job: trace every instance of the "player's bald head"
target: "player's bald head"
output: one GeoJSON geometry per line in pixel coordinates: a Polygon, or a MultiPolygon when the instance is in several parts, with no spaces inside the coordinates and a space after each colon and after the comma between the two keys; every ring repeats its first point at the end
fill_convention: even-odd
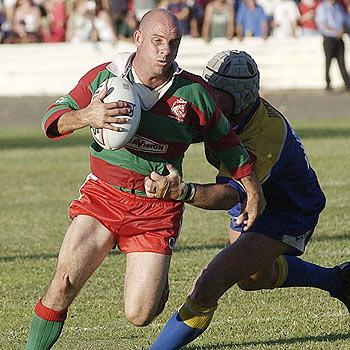
{"type": "Polygon", "coordinates": [[[155,25],[155,24],[169,26],[176,28],[179,32],[180,35],[182,35],[182,31],[181,24],[176,16],[170,11],[164,8],[157,8],[149,11],[142,17],[139,27],[139,30],[143,31],[155,25]]]}

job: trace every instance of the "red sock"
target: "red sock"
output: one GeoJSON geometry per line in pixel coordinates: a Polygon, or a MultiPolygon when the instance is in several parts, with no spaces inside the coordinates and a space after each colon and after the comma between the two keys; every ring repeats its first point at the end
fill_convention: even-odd
{"type": "Polygon", "coordinates": [[[67,316],[67,309],[60,311],[54,310],[47,307],[43,305],[41,300],[39,300],[34,309],[36,315],[42,319],[49,321],[60,322],[66,321],[65,320],[67,316]]]}

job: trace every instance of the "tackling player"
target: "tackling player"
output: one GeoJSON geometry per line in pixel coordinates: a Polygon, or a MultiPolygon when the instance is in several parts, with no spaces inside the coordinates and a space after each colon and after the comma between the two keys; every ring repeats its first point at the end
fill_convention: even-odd
{"type": "Polygon", "coordinates": [[[231,245],[221,251],[200,274],[189,297],[177,312],[171,317],[150,349],[155,350],[177,350],[197,337],[209,326],[219,299],[227,290],[237,283],[240,288],[247,291],[291,287],[312,287],[321,289],[343,302],[350,312],[350,263],[345,263],[331,268],[321,267],[296,257],[302,254],[317,224],[320,213],[325,205],[325,197],[319,185],[315,172],[311,167],[300,139],[281,113],[259,96],[259,71],[255,62],[246,52],[226,51],[217,54],[209,61],[204,70],[203,76],[214,89],[217,102],[233,126],[246,148],[256,156],[255,170],[261,183],[266,201],[265,211],[246,232],[242,232],[242,227],[236,220],[246,195],[240,183],[228,178],[225,168],[216,158],[212,151],[207,148],[207,158],[220,169],[216,184],[201,185],[184,183],[175,168],[170,167],[170,175],[163,177],[153,172],[146,180],[147,192],[158,192],[157,196],[176,199],[190,186],[195,192],[193,199],[186,202],[198,207],[210,209],[225,209],[231,205],[230,237],[231,245]],[[238,190],[242,201],[237,206],[230,196],[234,198],[238,190]]]}

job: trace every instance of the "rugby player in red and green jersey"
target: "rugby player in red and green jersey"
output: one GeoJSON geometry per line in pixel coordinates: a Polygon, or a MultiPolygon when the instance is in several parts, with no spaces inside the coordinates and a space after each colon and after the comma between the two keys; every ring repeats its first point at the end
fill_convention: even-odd
{"type": "MultiPolygon", "coordinates": [[[[231,176],[242,181],[248,193],[246,209],[241,217],[242,222],[249,227],[264,209],[264,198],[252,170],[254,162],[239,141],[230,125],[212,99],[210,87],[202,79],[179,68],[175,61],[181,38],[181,31],[178,19],[170,12],[164,9],[154,9],[145,15],[134,37],[136,53],[119,54],[113,62],[96,67],[82,77],[77,86],[67,95],[59,99],[48,109],[42,125],[48,138],[58,140],[83,127],[118,129],[110,124],[116,122],[115,116],[131,112],[124,102],[101,103],[107,91],[101,91],[93,97],[102,82],[113,76],[120,76],[132,82],[140,97],[142,108],[142,117],[137,133],[129,144],[124,148],[114,151],[103,149],[94,142],[90,148],[91,172],[80,190],[81,196],[70,204],[69,212],[72,222],[66,233],[59,255],[57,269],[45,295],[36,305],[26,349],[39,350],[51,348],[60,335],[68,308],[86,281],[116,245],[126,256],[126,266],[124,292],[124,303],[126,318],[136,326],[146,326],[164,307],[168,293],[168,272],[172,251],[180,229],[183,210],[183,201],[170,201],[145,197],[144,178],[153,171],[167,175],[166,163],[170,163],[181,173],[181,166],[184,153],[199,133],[203,135],[206,143],[230,172],[231,176]]],[[[193,195],[192,188],[182,200],[190,199],[193,195]]]]}

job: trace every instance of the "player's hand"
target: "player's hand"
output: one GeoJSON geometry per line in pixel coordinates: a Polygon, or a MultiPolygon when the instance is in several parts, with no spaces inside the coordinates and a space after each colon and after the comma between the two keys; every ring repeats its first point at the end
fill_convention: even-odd
{"type": "Polygon", "coordinates": [[[166,166],[169,172],[168,176],[163,176],[153,171],[150,175],[145,178],[144,183],[145,190],[148,197],[153,198],[157,198],[167,200],[182,200],[186,191],[188,190],[188,184],[182,181],[182,178],[179,174],[176,168],[167,162],[166,166]]]}
{"type": "Polygon", "coordinates": [[[113,123],[118,124],[124,124],[128,122],[128,118],[117,117],[120,116],[127,116],[131,117],[132,113],[132,109],[126,102],[122,101],[104,103],[103,100],[107,93],[107,88],[105,85],[97,95],[93,97],[90,104],[84,109],[83,109],[81,114],[85,124],[91,127],[96,128],[104,128],[122,132],[123,128],[111,124],[113,123]]]}
{"type": "Polygon", "coordinates": [[[261,215],[265,209],[266,203],[262,190],[261,186],[254,172],[252,174],[241,179],[241,181],[245,189],[247,196],[246,200],[243,204],[243,208],[241,213],[238,217],[236,222],[238,225],[243,224],[243,230],[245,231],[249,230],[257,218],[257,217],[261,215]]]}

